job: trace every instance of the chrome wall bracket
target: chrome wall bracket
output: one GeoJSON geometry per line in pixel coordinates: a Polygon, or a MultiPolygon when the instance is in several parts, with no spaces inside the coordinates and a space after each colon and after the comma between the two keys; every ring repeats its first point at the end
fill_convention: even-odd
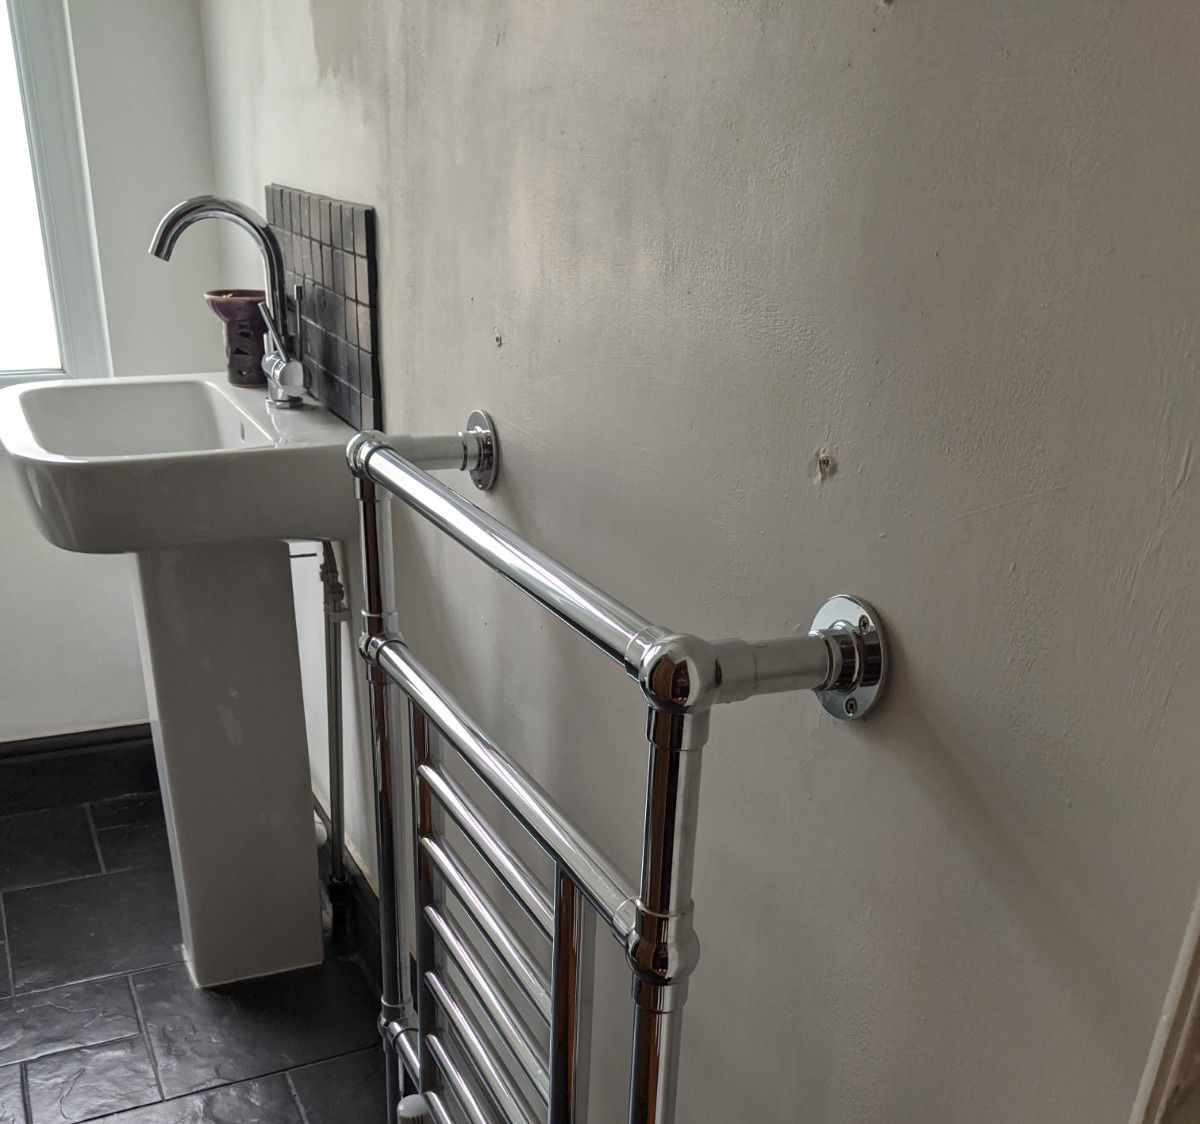
{"type": "Polygon", "coordinates": [[[468,470],[475,487],[486,492],[495,486],[499,472],[499,449],[494,422],[489,414],[482,410],[473,410],[469,416],[463,437],[474,437],[478,443],[478,455],[475,467],[468,470]]]}
{"type": "Polygon", "coordinates": [[[827,713],[840,720],[857,720],[865,716],[877,702],[886,682],[888,670],[888,652],[885,633],[877,611],[868,603],[852,596],[838,595],[827,601],[813,619],[810,635],[821,634],[830,645],[837,664],[829,685],[814,691],[827,713]]]}

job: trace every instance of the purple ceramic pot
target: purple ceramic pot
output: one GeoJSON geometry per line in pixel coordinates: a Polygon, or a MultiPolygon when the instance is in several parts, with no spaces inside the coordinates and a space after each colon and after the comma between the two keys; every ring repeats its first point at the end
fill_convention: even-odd
{"type": "Polygon", "coordinates": [[[225,339],[228,381],[235,386],[251,386],[264,385],[267,380],[261,366],[264,354],[263,337],[266,329],[258,305],[266,298],[263,290],[228,289],[211,291],[204,295],[206,301],[223,323],[225,339]]]}

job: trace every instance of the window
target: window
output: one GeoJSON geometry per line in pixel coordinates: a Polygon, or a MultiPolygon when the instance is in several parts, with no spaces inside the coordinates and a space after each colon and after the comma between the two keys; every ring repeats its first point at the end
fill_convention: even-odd
{"type": "Polygon", "coordinates": [[[0,373],[61,370],[61,354],[26,125],[7,5],[0,6],[0,168],[6,169],[0,179],[0,245],[4,246],[4,260],[0,264],[0,373]]]}
{"type": "Polygon", "coordinates": [[[83,154],[72,50],[65,3],[49,0],[0,0],[0,384],[36,377],[96,377],[112,375],[85,162],[83,154]]]}

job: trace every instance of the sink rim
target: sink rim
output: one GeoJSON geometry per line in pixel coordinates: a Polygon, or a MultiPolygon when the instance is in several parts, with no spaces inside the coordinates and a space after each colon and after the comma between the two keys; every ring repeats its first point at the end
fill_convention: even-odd
{"type": "Polygon", "coordinates": [[[267,453],[284,446],[306,446],[345,445],[354,430],[306,394],[306,409],[282,412],[268,407],[263,387],[240,388],[229,385],[223,372],[189,374],[41,379],[0,388],[0,448],[19,460],[66,466],[133,464],[249,456],[267,453]],[[168,383],[202,383],[263,436],[264,441],[252,445],[157,452],[86,454],[63,453],[45,448],[35,433],[22,401],[25,395],[52,389],[160,384],[168,383]]]}

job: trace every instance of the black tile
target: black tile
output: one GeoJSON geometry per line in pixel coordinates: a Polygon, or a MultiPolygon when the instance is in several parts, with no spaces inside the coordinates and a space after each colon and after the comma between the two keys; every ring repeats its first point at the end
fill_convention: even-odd
{"type": "Polygon", "coordinates": [[[359,347],[368,352],[373,351],[371,311],[368,306],[361,304],[355,304],[358,324],[358,341],[359,347]]]}
{"type": "Polygon", "coordinates": [[[157,778],[152,741],[147,737],[140,737],[101,747],[25,757],[0,758],[0,815],[4,815],[80,803],[129,792],[157,789],[157,778]]]}
{"type": "Polygon", "coordinates": [[[7,942],[0,940],[0,999],[9,997],[13,994],[11,976],[9,968],[9,959],[7,942]]]}
{"type": "Polygon", "coordinates": [[[169,867],[153,866],[7,893],[4,900],[14,983],[17,993],[43,989],[71,982],[175,962],[181,959],[181,937],[174,886],[169,867]]]}
{"type": "Polygon", "coordinates": [[[356,205],[353,209],[354,235],[354,249],[357,254],[366,254],[368,249],[367,242],[367,208],[356,205]]]}
{"type": "Polygon", "coordinates": [[[170,859],[168,839],[165,821],[125,825],[96,832],[106,870],[114,871],[157,864],[167,864],[170,859]]]}
{"type": "Polygon", "coordinates": [[[0,891],[98,873],[100,869],[85,811],[81,806],[56,808],[0,817],[0,891]]]}
{"type": "Polygon", "coordinates": [[[344,253],[335,247],[332,251],[332,270],[329,285],[335,291],[341,293],[344,289],[344,253]]]}
{"type": "Polygon", "coordinates": [[[161,794],[157,792],[145,792],[126,795],[107,800],[93,802],[90,807],[93,821],[98,831],[121,826],[159,822],[164,821],[164,810],[161,794]]]}
{"type": "Polygon", "coordinates": [[[327,245],[332,245],[331,226],[331,201],[323,198],[320,202],[320,241],[327,245]]]}
{"type": "Polygon", "coordinates": [[[21,1082],[21,1069],[19,1064],[0,1068],[0,1124],[26,1124],[21,1082]]]}
{"type": "Polygon", "coordinates": [[[340,250],[343,246],[342,225],[342,211],[341,204],[336,201],[331,201],[331,218],[330,241],[335,248],[340,250]]]}
{"type": "Polygon", "coordinates": [[[357,966],[347,961],[330,961],[317,967],[205,990],[195,988],[183,964],[137,974],[133,977],[139,1002],[158,1063],[163,1092],[169,1098],[224,1082],[258,1076],[366,1047],[377,1042],[375,1002],[357,966]]]}
{"type": "Polygon", "coordinates": [[[309,1124],[345,1124],[352,1121],[356,1124],[385,1124],[388,1117],[386,1103],[384,1061],[381,1049],[375,1048],[332,1059],[291,1071],[289,1076],[309,1124]]]}
{"type": "Polygon", "coordinates": [[[367,257],[356,256],[354,260],[355,268],[355,299],[361,303],[367,303],[371,300],[370,269],[367,257]]]}
{"type": "Polygon", "coordinates": [[[357,305],[346,297],[344,304],[345,330],[344,334],[348,343],[357,346],[358,340],[357,305]]]}
{"type": "Polygon", "coordinates": [[[31,1124],[59,1124],[86,1120],[161,1100],[152,1062],[144,1040],[140,1037],[72,1050],[46,1057],[26,1065],[31,1124]]]}
{"type": "Polygon", "coordinates": [[[72,985],[0,1002],[0,1065],[27,1061],[49,1054],[137,1035],[140,1030],[128,978],[123,976],[72,985]]]}
{"type": "Polygon", "coordinates": [[[326,244],[321,247],[321,275],[322,283],[328,286],[332,285],[333,275],[332,248],[326,244]]]}
{"type": "MultiPolygon", "coordinates": [[[[238,1083],[118,1114],[104,1119],[104,1124],[306,1124],[285,1075],[278,1074],[257,1080],[238,1083]]],[[[353,1118],[348,1118],[341,1124],[360,1124],[353,1118]]]]}
{"type": "Polygon", "coordinates": [[[341,206],[342,214],[343,248],[348,252],[353,252],[354,244],[353,207],[351,203],[343,202],[341,206]]]}

